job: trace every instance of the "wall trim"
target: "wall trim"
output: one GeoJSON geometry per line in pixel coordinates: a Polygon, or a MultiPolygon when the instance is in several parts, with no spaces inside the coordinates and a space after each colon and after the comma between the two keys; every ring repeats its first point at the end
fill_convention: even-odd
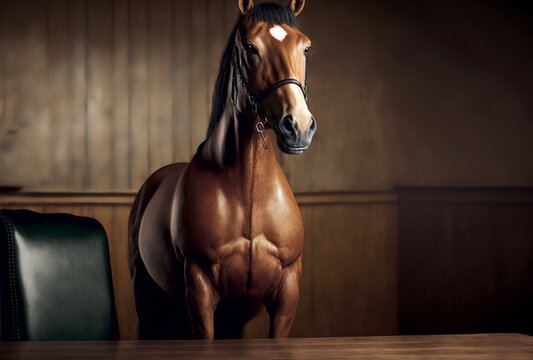
{"type": "MultiPolygon", "coordinates": [[[[131,206],[137,192],[130,190],[98,191],[42,190],[24,190],[24,191],[5,193],[0,193],[0,205],[20,206],[29,205],[104,205],[131,206]]],[[[398,200],[397,194],[393,191],[377,191],[373,192],[308,192],[295,194],[298,202],[300,206],[313,205],[340,205],[345,204],[396,203],[398,200]]]]}
{"type": "Polygon", "coordinates": [[[399,202],[404,203],[496,203],[500,204],[511,203],[533,203],[533,187],[414,187],[403,186],[395,188],[398,195],[399,202]]]}
{"type": "MultiPolygon", "coordinates": [[[[303,192],[294,194],[300,206],[315,205],[386,204],[407,203],[495,203],[533,203],[533,187],[414,187],[400,186],[391,191],[365,191],[343,192],[303,192]]],[[[136,195],[136,190],[112,190],[108,191],[96,190],[79,191],[63,190],[28,189],[14,192],[0,192],[0,205],[8,206],[41,205],[106,205],[131,206],[136,195]]]]}

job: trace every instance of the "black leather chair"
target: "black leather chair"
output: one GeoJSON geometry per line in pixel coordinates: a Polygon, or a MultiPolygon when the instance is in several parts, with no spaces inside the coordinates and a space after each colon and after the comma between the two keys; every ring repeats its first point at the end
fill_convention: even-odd
{"type": "Polygon", "coordinates": [[[9,341],[32,340],[112,340],[118,338],[118,333],[109,258],[108,242],[104,229],[95,219],[67,214],[42,214],[26,210],[0,210],[0,339],[9,341]]]}

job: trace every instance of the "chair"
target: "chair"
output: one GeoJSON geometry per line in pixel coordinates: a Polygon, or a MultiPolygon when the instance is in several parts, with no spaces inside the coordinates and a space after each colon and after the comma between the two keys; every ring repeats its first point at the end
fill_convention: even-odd
{"type": "Polygon", "coordinates": [[[67,214],[42,214],[27,210],[0,210],[0,339],[10,341],[33,340],[117,340],[118,334],[107,239],[104,229],[95,219],[67,214]]]}

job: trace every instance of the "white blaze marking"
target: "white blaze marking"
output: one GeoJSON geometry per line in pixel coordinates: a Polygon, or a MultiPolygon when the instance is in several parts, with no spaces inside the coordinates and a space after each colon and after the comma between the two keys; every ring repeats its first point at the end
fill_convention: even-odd
{"type": "Polygon", "coordinates": [[[288,34],[283,28],[277,25],[273,27],[272,26],[269,31],[272,36],[279,41],[283,41],[284,39],[288,34]]]}

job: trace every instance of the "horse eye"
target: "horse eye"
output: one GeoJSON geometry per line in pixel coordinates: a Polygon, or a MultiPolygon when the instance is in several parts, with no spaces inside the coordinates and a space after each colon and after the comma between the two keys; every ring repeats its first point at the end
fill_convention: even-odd
{"type": "Polygon", "coordinates": [[[308,55],[310,51],[310,47],[306,47],[304,50],[304,55],[308,56],[306,55],[308,55]]]}
{"type": "Polygon", "coordinates": [[[257,52],[256,48],[250,43],[246,42],[247,43],[243,43],[243,48],[246,54],[249,55],[256,54],[257,52]]]}

